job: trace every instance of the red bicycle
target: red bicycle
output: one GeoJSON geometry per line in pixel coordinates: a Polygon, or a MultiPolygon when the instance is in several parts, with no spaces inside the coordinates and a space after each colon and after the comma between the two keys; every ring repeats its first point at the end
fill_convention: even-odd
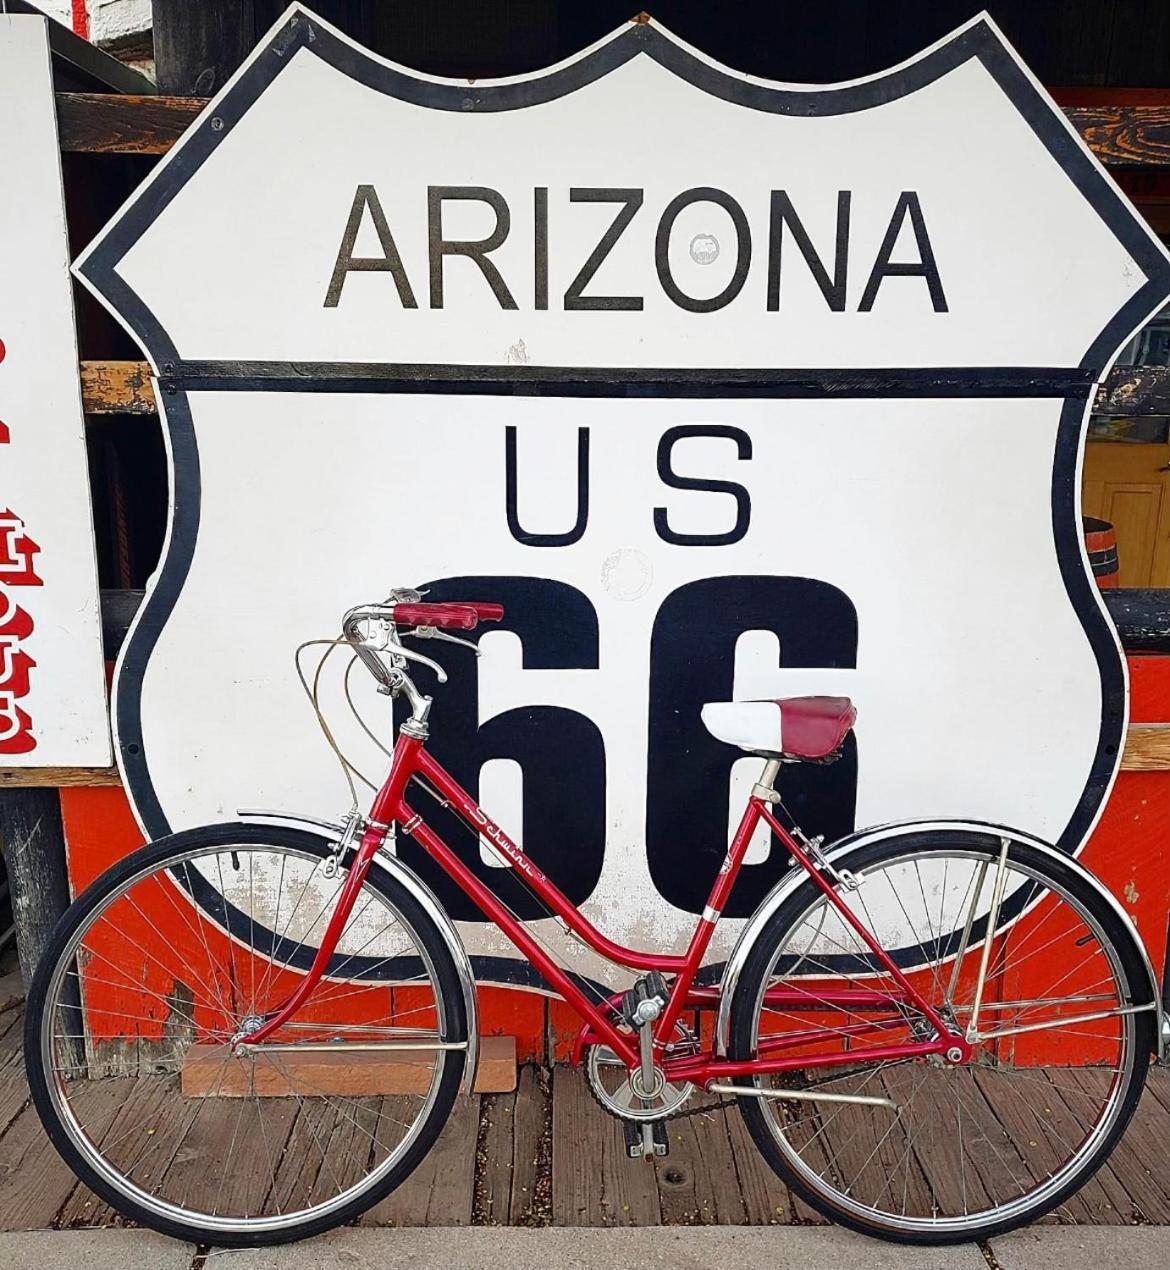
{"type": "Polygon", "coordinates": [[[1156,980],[1124,910],[1074,859],[1026,834],[988,824],[942,821],[880,826],[826,846],[794,824],[775,785],[783,763],[832,761],[856,718],[848,699],[828,697],[707,705],[702,717],[716,737],[760,757],[763,765],[685,954],[626,949],[599,932],[426,750],[431,699],[415,683],[411,662],[445,672],[403,639],[453,641],[504,614],[497,604],[424,603],[416,591],[347,613],[341,639],[388,694],[410,706],[371,806],[335,825],[279,813],[179,833],[146,846],[100,876],[64,915],[30,990],[25,1051],[33,1099],[54,1144],[83,1181],[128,1218],[181,1238],[226,1246],[301,1238],[350,1220],[402,1182],[436,1140],[461,1086],[470,1091],[478,1048],[476,981],[457,931],[430,891],[395,854],[398,835],[409,835],[459,886],[583,1020],[573,1054],[598,1101],[624,1123],[630,1156],[665,1154],[669,1127],[698,1089],[738,1102],[754,1142],[788,1187],[833,1219],[876,1236],[919,1243],[988,1238],[1060,1206],[1106,1159],[1132,1115],[1161,1032],[1156,980]],[[744,927],[714,986],[699,973],[754,831],[763,820],[794,864],[744,927]],[[631,974],[628,990],[614,993],[565,968],[498,895],[505,878],[517,879],[576,940],[631,974]],[[488,888],[425,820],[432,801],[450,808],[500,865],[501,887],[488,888]]]}

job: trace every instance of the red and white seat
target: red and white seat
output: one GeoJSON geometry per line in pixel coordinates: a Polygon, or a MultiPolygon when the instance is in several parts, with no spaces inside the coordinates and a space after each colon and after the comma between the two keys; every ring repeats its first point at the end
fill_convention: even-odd
{"type": "Polygon", "coordinates": [[[771,757],[784,757],[815,760],[826,758],[839,748],[856,720],[856,710],[849,697],[807,696],[775,700],[709,703],[702,707],[701,718],[707,729],[716,739],[753,753],[771,757]]]}

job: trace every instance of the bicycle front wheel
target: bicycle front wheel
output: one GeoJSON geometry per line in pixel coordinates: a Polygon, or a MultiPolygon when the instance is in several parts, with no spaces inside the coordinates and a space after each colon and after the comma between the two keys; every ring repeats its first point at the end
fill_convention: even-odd
{"type": "Polygon", "coordinates": [[[312,832],[236,823],[189,831],[152,843],[106,872],[81,895],[60,922],[29,992],[25,1044],[30,1090],[49,1137],[80,1178],[123,1215],[167,1234],[199,1243],[242,1246],[299,1239],[350,1220],[405,1179],[433,1143],[453,1106],[466,1058],[467,1022],[456,967],[440,932],[406,887],[375,865],[363,885],[322,981],[290,1022],[242,1056],[232,1045],[285,1002],[316,955],[347,873],[332,867],[330,845],[312,832]]]}
{"type": "Polygon", "coordinates": [[[973,832],[923,830],[861,847],[847,861],[854,887],[835,886],[836,895],[953,1031],[974,1036],[972,1059],[952,1065],[942,1056],[904,1057],[896,1049],[934,1038],[933,1025],[839,909],[811,881],[803,885],[773,914],[748,958],[732,999],[731,1056],[808,1055],[808,1067],[754,1078],[759,1094],[739,1101],[757,1147],[791,1187],[832,1219],[869,1234],[902,1242],[941,1243],[986,1238],[1030,1221],[1066,1201],[1106,1159],[1135,1110],[1156,1041],[1157,1013],[1139,947],[1123,920],[1077,870],[1024,842],[973,832]],[[815,1093],[877,1102],[816,1101],[815,1093]],[[786,1088],[806,1096],[800,1099],[769,1096],[786,1088]]]}

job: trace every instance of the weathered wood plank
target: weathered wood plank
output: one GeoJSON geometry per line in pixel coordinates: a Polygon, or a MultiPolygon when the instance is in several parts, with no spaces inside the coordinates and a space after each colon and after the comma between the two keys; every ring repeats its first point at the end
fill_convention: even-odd
{"type": "MultiPolygon", "coordinates": [[[[903,1201],[912,1212],[930,1212],[932,1197],[931,1188],[914,1148],[914,1103],[909,1101],[906,1105],[906,1119],[889,1109],[823,1105],[818,1107],[815,1114],[823,1127],[827,1153],[846,1179],[857,1186],[859,1196],[893,1205],[903,1201]]],[[[906,1080],[906,1073],[913,1072],[912,1068],[891,1068],[880,1076],[871,1090],[859,1087],[858,1091],[887,1095],[900,1106],[915,1084],[914,1079],[906,1080]]],[[[853,1092],[843,1087],[840,1092],[853,1092]]]]}
{"type": "Polygon", "coordinates": [[[1117,366],[1109,373],[1099,388],[1094,405],[1095,411],[1113,416],[1127,417],[1166,413],[1170,407],[1170,366],[1117,366]]]}
{"type": "Polygon", "coordinates": [[[826,1219],[802,1201],[794,1197],[760,1153],[749,1133],[738,1108],[726,1112],[725,1126],[728,1132],[733,1161],[745,1208],[745,1221],[753,1225],[825,1224],[826,1219]]]}
{"type": "Polygon", "coordinates": [[[17,1007],[0,1013],[0,1069],[15,1063],[22,1063],[22,1046],[24,1013],[22,1008],[17,1007]]]}
{"type": "Polygon", "coordinates": [[[17,1117],[0,1139],[0,1228],[10,1230],[40,1229],[50,1225],[76,1186],[76,1178],[49,1142],[34,1108],[30,1104],[17,1117]]]}
{"type": "MultiPolygon", "coordinates": [[[[24,1011],[21,1007],[0,1014],[0,1138],[28,1103],[28,1091],[23,1056],[24,1011]]],[[[4,1157],[3,1146],[0,1142],[0,1162],[4,1157]]]]}
{"type": "Polygon", "coordinates": [[[1161,771],[1170,770],[1170,724],[1156,725],[1131,725],[1128,730],[1121,766],[1123,771],[1161,771]]]}
{"type": "MultiPolygon", "coordinates": [[[[1067,1159],[1067,1147],[1059,1137],[1060,1129],[1054,1121],[1052,1107],[1044,1098],[1036,1096],[1037,1082],[1030,1075],[1021,1080],[1005,1080],[999,1072],[987,1072],[975,1067],[974,1073],[977,1086],[1011,1136],[1019,1142],[1028,1144],[1022,1163],[1033,1181],[1040,1183],[1067,1159]]],[[[1109,1201],[1099,1179],[1095,1177],[1056,1211],[1057,1220],[1094,1224],[1114,1224],[1120,1219],[1109,1201]]]]}
{"type": "MultiPolygon", "coordinates": [[[[116,1143],[121,1150],[115,1154],[119,1167],[132,1169],[139,1164],[149,1166],[159,1150],[165,1135],[142,1133],[143,1127],[175,1106],[173,1095],[164,1088],[169,1082],[124,1077],[95,1082],[93,1089],[77,1108],[90,1136],[101,1143],[116,1143]],[[151,1120],[143,1120],[143,1112],[153,1113],[151,1120]]],[[[56,1217],[55,1224],[64,1227],[115,1225],[120,1216],[80,1181],[68,1197],[56,1217]]],[[[168,1163],[171,1154],[169,1150],[162,1163],[168,1163]]],[[[150,1180],[140,1175],[136,1180],[150,1180]]]]}
{"type": "Polygon", "coordinates": [[[102,360],[88,360],[80,362],[80,378],[83,408],[86,414],[104,414],[113,413],[139,415],[157,414],[157,404],[152,385],[149,364],[144,361],[102,360]]]}
{"type": "Polygon", "coordinates": [[[1159,1065],[1150,1068],[1147,1078],[1146,1092],[1145,1097],[1154,1097],[1166,1111],[1170,1111],[1170,1066],[1159,1065]]]}
{"type": "MultiPolygon", "coordinates": [[[[74,152],[103,153],[161,154],[169,150],[206,104],[206,98],[198,97],[61,93],[57,95],[58,123],[62,150],[74,152]]],[[[1094,153],[1107,165],[1130,168],[1170,165],[1170,106],[1162,104],[1066,106],[1065,113],[1094,153]]]]}
{"type": "MultiPolygon", "coordinates": [[[[886,1089],[901,1107],[901,1118],[911,1139],[921,1144],[923,1149],[916,1151],[923,1174],[942,1214],[952,1216],[989,1206],[991,1199],[983,1180],[983,1171],[997,1168],[998,1159],[992,1150],[992,1159],[983,1158],[989,1147],[973,1136],[969,1111],[964,1110],[966,1132],[959,1122],[953,1072],[914,1067],[894,1069],[887,1074],[886,1089]]],[[[990,1111],[984,1105],[987,1121],[993,1121],[990,1111]]]]}
{"type": "Polygon", "coordinates": [[[1107,165],[1121,167],[1170,166],[1170,105],[1155,105],[1073,106],[1065,107],[1065,114],[1084,140],[1100,160],[1107,165]]]}
{"type": "Polygon", "coordinates": [[[514,1134],[516,1093],[485,1095],[481,1100],[476,1152],[472,1223],[478,1225],[507,1225],[510,1207],[514,1174],[514,1134]]]}
{"type": "Polygon", "coordinates": [[[411,1175],[395,1190],[365,1213],[360,1220],[363,1225],[422,1226],[463,1226],[471,1223],[479,1108],[479,1098],[460,1095],[457,1099],[450,1118],[435,1145],[411,1175]]]}
{"type": "Polygon", "coordinates": [[[170,149],[206,104],[206,99],[175,96],[83,93],[57,93],[57,112],[61,149],[66,152],[107,153],[158,155],[170,149]]]}
{"type": "Polygon", "coordinates": [[[1170,588],[1113,588],[1104,590],[1101,594],[1111,618],[1118,630],[1123,647],[1129,652],[1170,653],[1170,588]]]}
{"type": "MultiPolygon", "coordinates": [[[[429,1054],[407,1051],[348,1051],[341,1046],[325,1051],[286,1052],[279,1055],[279,1062],[263,1061],[223,1064],[223,1045],[197,1042],[186,1051],[181,1076],[183,1096],[193,1098],[210,1093],[223,1098],[284,1098],[312,1090],[314,1094],[359,1097],[395,1094],[425,1094],[432,1080],[433,1062],[429,1054]]],[[[475,1086],[476,1093],[503,1093],[516,1089],[515,1037],[489,1036],[481,1039],[475,1086]]]]}
{"type": "MultiPolygon", "coordinates": [[[[158,412],[149,365],[143,361],[87,360],[80,363],[83,406],[87,414],[152,414],[158,412]]],[[[1111,370],[1098,391],[1095,410],[1112,415],[1129,416],[1170,413],[1170,368],[1157,366],[1119,366],[1111,370]]]]}
{"type": "Polygon", "coordinates": [[[521,1070],[514,1104],[512,1188],[507,1220],[511,1225],[542,1226],[552,1221],[552,1177],[551,1173],[552,1137],[551,1072],[527,1063],[521,1070]]]}
{"type": "Polygon", "coordinates": [[[384,1102],[382,1098],[372,1097],[339,1104],[325,1099],[311,1098],[302,1101],[273,1178],[273,1187],[268,1200],[269,1211],[287,1211],[326,1202],[357,1182],[368,1168],[372,1144],[379,1139],[380,1115],[384,1102]]]}
{"type": "Polygon", "coordinates": [[[49,767],[45,768],[0,768],[0,789],[20,789],[115,786],[121,784],[121,778],[116,768],[49,767]]]}
{"type": "Polygon", "coordinates": [[[596,1226],[659,1225],[662,1219],[654,1168],[643,1160],[630,1160],[625,1154],[622,1126],[599,1106],[586,1087],[582,1073],[567,1067],[556,1067],[553,1078],[553,1114],[552,1197],[554,1224],[561,1226],[596,1226]]]}
{"type": "MultiPolygon", "coordinates": [[[[92,787],[115,786],[122,784],[117,768],[102,769],[87,768],[0,768],[0,788],[92,787]]],[[[1170,725],[1135,724],[1129,728],[1121,765],[1122,771],[1170,771],[1170,725]]],[[[485,1046],[490,1038],[484,1038],[485,1046]]]]}
{"type": "Polygon", "coordinates": [[[663,1224],[745,1224],[747,1211],[740,1189],[726,1124],[726,1113],[714,1095],[695,1094],[685,1108],[690,1112],[704,1105],[711,1108],[705,1113],[668,1122],[670,1153],[666,1158],[654,1162],[659,1194],[663,1224]]]}
{"type": "MultiPolygon", "coordinates": [[[[1062,1148],[1067,1159],[1067,1143],[1081,1141],[1085,1132],[1085,1107],[1074,1086],[1066,1084],[1064,1068],[1042,1072],[1047,1089],[1037,1084],[1037,1105],[1054,1128],[1058,1150],[1062,1148]]],[[[1132,1200],[1123,1181],[1119,1176],[1111,1159],[1097,1171],[1091,1183],[1081,1191],[1093,1208],[1094,1224],[1126,1224],[1146,1221],[1140,1208],[1132,1200]],[[1095,1201],[1093,1184],[1099,1184],[1104,1194],[1104,1204],[1095,1201]]]]}
{"type": "Polygon", "coordinates": [[[237,1100],[199,1100],[189,1128],[176,1127],[184,1110],[172,1090],[167,1103],[173,1110],[166,1126],[168,1140],[158,1151],[159,1159],[167,1159],[167,1148],[174,1148],[160,1188],[167,1195],[186,1195],[191,1204],[209,1212],[234,1213],[260,1211],[273,1184],[269,1171],[255,1167],[258,1157],[253,1144],[260,1142],[284,1145],[288,1140],[299,1109],[297,1101],[284,1099],[249,1102],[237,1100]]]}
{"type": "MultiPolygon", "coordinates": [[[[1170,1193],[1162,1178],[1153,1171],[1153,1155],[1165,1153],[1167,1139],[1160,1130],[1170,1130],[1170,1119],[1154,1099],[1134,1119],[1109,1157],[1109,1165],[1122,1182],[1129,1199],[1145,1221],[1161,1224],[1170,1221],[1170,1193]]],[[[1097,1114],[1112,1076],[1099,1068],[1070,1068],[1059,1072],[1061,1094],[1066,1103],[1086,1121],[1097,1114]],[[1073,1090],[1083,1091],[1080,1098],[1073,1090]]]]}

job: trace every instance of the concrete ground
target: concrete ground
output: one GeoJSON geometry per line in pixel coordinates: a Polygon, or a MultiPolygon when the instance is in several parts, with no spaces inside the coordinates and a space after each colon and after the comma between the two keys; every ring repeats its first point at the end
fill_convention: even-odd
{"type": "Polygon", "coordinates": [[[911,1249],[870,1240],[839,1229],[819,1227],[691,1227],[599,1229],[451,1228],[345,1229],[299,1244],[259,1250],[214,1250],[208,1252],[140,1230],[49,1231],[0,1234],[0,1265],[6,1270],[272,1270],[392,1270],[437,1267],[482,1270],[615,1270],[794,1270],[1062,1270],[1094,1266],[1117,1270],[1163,1270],[1170,1265],[1170,1227],[1075,1227],[1038,1226],[980,1245],[911,1249]]]}

